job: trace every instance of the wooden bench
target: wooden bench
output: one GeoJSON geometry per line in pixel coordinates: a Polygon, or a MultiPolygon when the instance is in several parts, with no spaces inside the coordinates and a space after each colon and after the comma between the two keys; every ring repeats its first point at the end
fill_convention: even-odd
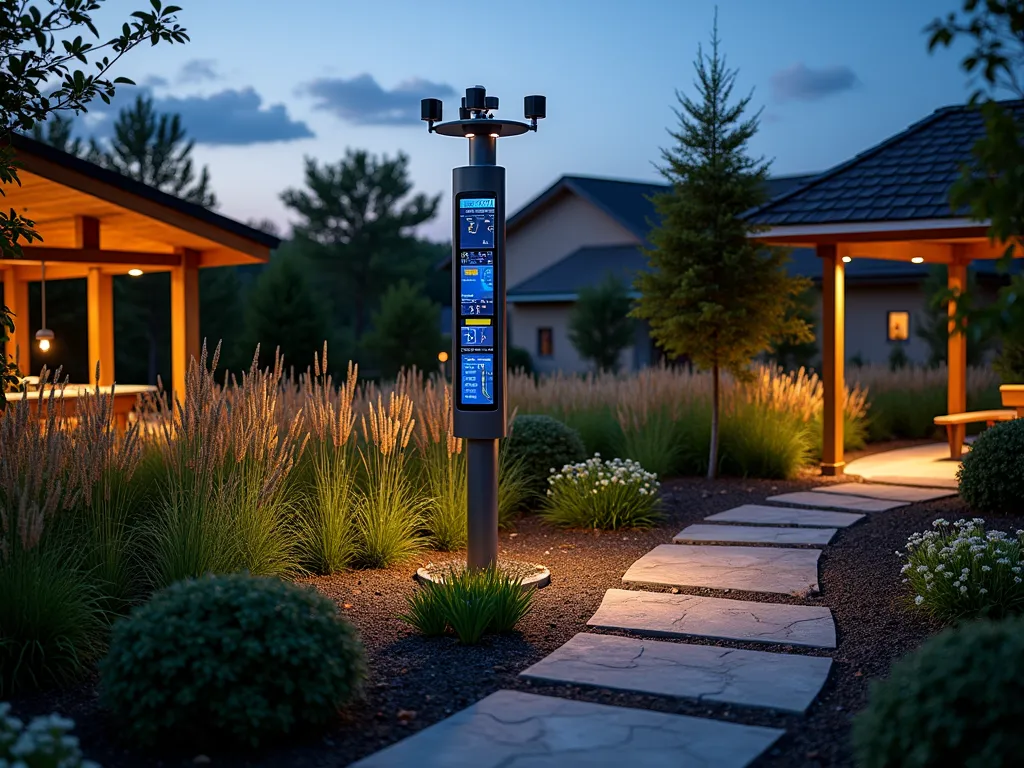
{"type": "Polygon", "coordinates": [[[967,424],[984,422],[989,427],[997,422],[1013,420],[1018,417],[1016,410],[986,410],[945,415],[934,417],[935,425],[945,426],[950,450],[950,458],[955,460],[961,458],[966,426],[967,424]]]}

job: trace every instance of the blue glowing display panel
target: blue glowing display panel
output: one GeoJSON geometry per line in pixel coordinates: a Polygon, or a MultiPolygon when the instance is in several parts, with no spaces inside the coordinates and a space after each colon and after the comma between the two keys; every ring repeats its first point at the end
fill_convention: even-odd
{"type": "Polygon", "coordinates": [[[463,316],[494,316],[494,275],[493,252],[462,251],[460,255],[460,311],[463,316]]]}
{"type": "Polygon", "coordinates": [[[461,329],[461,346],[466,347],[481,347],[492,348],[494,341],[494,330],[492,326],[463,326],[461,329]]]}
{"type": "Polygon", "coordinates": [[[494,372],[493,367],[494,357],[493,353],[475,353],[471,354],[463,354],[461,358],[461,404],[472,406],[488,406],[494,404],[494,392],[493,388],[494,372]]]}
{"type": "Polygon", "coordinates": [[[495,198],[491,197],[480,198],[464,198],[459,200],[459,248],[471,249],[494,248],[495,198]]]}

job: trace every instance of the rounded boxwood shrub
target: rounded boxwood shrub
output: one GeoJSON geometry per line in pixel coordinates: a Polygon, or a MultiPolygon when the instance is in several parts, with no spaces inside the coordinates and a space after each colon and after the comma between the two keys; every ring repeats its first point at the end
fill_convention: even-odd
{"type": "Polygon", "coordinates": [[[1020,696],[1020,682],[1024,675],[1024,622],[1017,618],[998,622],[980,621],[942,632],[893,665],[889,678],[872,684],[867,707],[854,719],[853,736],[855,751],[860,768],[926,768],[952,766],[967,768],[999,768],[1019,765],[1024,748],[1024,697],[1020,696]]]}
{"type": "Polygon", "coordinates": [[[365,671],[364,651],[353,627],[340,616],[334,602],[313,589],[273,578],[234,574],[181,581],[167,587],[114,626],[108,655],[101,663],[101,699],[131,739],[144,747],[167,742],[192,746],[227,743],[254,747],[301,729],[325,724],[356,694],[365,671]]]}
{"type": "Polygon", "coordinates": [[[544,494],[549,486],[547,480],[553,468],[557,472],[565,465],[578,463],[586,459],[586,448],[578,432],[559,421],[546,415],[524,415],[515,417],[505,447],[510,459],[521,462],[531,493],[544,494]]]}
{"type": "Polygon", "coordinates": [[[965,454],[958,476],[960,497],[976,512],[988,514],[1012,514],[1024,511],[1024,418],[998,424],[982,432],[976,439],[970,451],[965,454]]]}

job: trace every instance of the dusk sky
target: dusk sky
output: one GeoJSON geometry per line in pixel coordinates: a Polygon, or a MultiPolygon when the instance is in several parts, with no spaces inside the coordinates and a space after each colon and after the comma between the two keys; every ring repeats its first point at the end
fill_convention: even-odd
{"type": "MultiPolygon", "coordinates": [[[[548,116],[538,133],[500,141],[498,161],[508,169],[508,211],[514,211],[562,174],[573,173],[643,180],[658,179],[655,163],[674,123],[675,88],[693,94],[693,60],[699,44],[708,45],[716,3],[693,0],[523,0],[512,2],[297,0],[262,2],[235,0],[177,0],[192,43],[134,50],[118,70],[152,92],[161,110],[181,112],[187,132],[197,141],[196,160],[208,164],[222,213],[239,219],[270,218],[286,229],[290,216],[278,197],[287,186],[301,186],[304,155],[335,163],[349,146],[392,155],[401,150],[409,155],[416,190],[445,194],[440,217],[421,231],[432,239],[445,239],[449,231],[448,195],[452,166],[466,164],[466,141],[430,135],[419,118],[419,99],[429,96],[443,98],[446,120],[457,117],[458,100],[468,85],[482,84],[502,101],[498,116],[522,120],[522,96],[536,92],[548,96],[548,116]]],[[[961,51],[928,52],[924,28],[935,16],[959,8],[959,0],[862,0],[846,3],[811,0],[719,0],[719,33],[729,66],[739,69],[738,92],[753,90],[753,106],[765,110],[752,150],[774,160],[774,175],[821,171],[896,133],[941,106],[963,102],[969,89],[958,66],[961,51]]],[[[148,4],[141,0],[109,0],[100,18],[102,34],[110,35],[130,12],[148,4]]],[[[82,132],[103,132],[110,116],[96,112],[82,132]]],[[[135,88],[122,86],[115,107],[133,100],[135,88]]]]}

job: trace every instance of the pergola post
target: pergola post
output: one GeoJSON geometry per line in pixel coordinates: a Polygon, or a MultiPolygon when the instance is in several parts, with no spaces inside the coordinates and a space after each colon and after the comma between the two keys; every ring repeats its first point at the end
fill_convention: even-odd
{"type": "Polygon", "coordinates": [[[87,279],[88,333],[89,347],[89,371],[90,383],[95,375],[95,367],[98,361],[100,367],[99,386],[111,386],[115,382],[113,296],[112,276],[103,274],[99,267],[89,267],[87,279]]]}
{"type": "Polygon", "coordinates": [[[4,303],[14,315],[15,330],[2,353],[12,358],[16,358],[22,375],[30,375],[31,342],[32,338],[29,314],[29,299],[28,282],[17,278],[17,274],[14,268],[4,270],[0,270],[0,276],[4,289],[4,303]]]}
{"type": "Polygon", "coordinates": [[[192,357],[198,359],[200,355],[198,253],[189,249],[180,250],[181,264],[173,268],[171,274],[171,355],[173,396],[184,401],[185,396],[185,385],[189,362],[192,357]]]}
{"type": "MultiPolygon", "coordinates": [[[[949,335],[947,345],[947,413],[952,414],[967,412],[967,336],[962,327],[958,327],[954,319],[957,308],[957,302],[951,299],[948,305],[949,323],[949,335]]],[[[967,261],[955,254],[948,267],[948,289],[957,296],[966,290],[967,280],[967,261]]]]}
{"type": "Polygon", "coordinates": [[[815,247],[822,264],[822,336],[824,413],[823,418],[823,441],[821,470],[823,475],[834,476],[843,474],[844,462],[844,414],[845,306],[845,269],[835,244],[820,244],[815,247]]]}

